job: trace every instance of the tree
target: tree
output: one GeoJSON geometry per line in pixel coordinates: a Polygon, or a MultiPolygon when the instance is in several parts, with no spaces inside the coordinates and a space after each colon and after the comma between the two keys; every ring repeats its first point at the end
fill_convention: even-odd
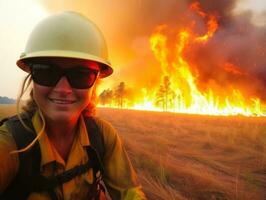
{"type": "Polygon", "coordinates": [[[0,96],[0,104],[13,104],[17,101],[14,99],[12,99],[5,96],[4,97],[0,96]]]}
{"type": "Polygon", "coordinates": [[[174,103],[176,96],[175,92],[171,89],[171,84],[169,76],[164,76],[162,86],[161,84],[157,92],[156,97],[156,105],[162,107],[164,111],[167,111],[171,106],[172,108],[174,107],[174,103]]]}
{"type": "Polygon", "coordinates": [[[123,108],[124,99],[126,94],[125,84],[124,82],[120,82],[115,91],[114,95],[117,102],[117,105],[121,108],[123,108]]]}
{"type": "Polygon", "coordinates": [[[111,89],[107,89],[103,91],[99,96],[99,100],[100,104],[104,105],[109,104],[109,107],[112,103],[113,97],[113,91],[111,89]]]}

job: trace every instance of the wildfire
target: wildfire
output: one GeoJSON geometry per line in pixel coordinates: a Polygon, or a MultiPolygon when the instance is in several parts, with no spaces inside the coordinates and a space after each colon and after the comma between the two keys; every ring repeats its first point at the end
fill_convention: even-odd
{"type": "MultiPolygon", "coordinates": [[[[166,35],[162,34],[162,28],[160,27],[157,32],[152,35],[150,39],[151,46],[156,58],[159,60],[164,72],[169,72],[164,74],[164,76],[169,76],[172,81],[172,88],[176,93],[176,101],[171,107],[171,109],[177,112],[222,115],[233,115],[237,114],[250,115],[262,115],[261,107],[259,98],[246,99],[239,89],[233,88],[229,91],[226,92],[226,96],[219,95],[219,93],[210,87],[207,92],[201,92],[196,84],[197,80],[197,74],[191,72],[191,67],[184,57],[183,54],[184,49],[191,44],[197,42],[205,42],[213,36],[218,27],[218,24],[214,15],[210,15],[202,11],[198,2],[192,4],[190,8],[196,11],[201,17],[208,19],[207,24],[207,33],[201,36],[195,36],[195,34],[189,30],[181,31],[177,34],[178,40],[175,47],[176,48],[175,53],[176,60],[170,63],[166,58],[170,51],[167,47],[166,43],[167,39],[166,35]],[[171,73],[168,66],[174,66],[176,72],[171,73]]],[[[236,67],[230,63],[225,63],[224,68],[226,70],[236,74],[244,74],[236,67]]]]}
{"type": "Polygon", "coordinates": [[[207,19],[207,30],[208,30],[206,34],[202,36],[197,37],[195,40],[201,42],[207,41],[210,37],[211,38],[216,31],[218,27],[218,24],[216,19],[214,15],[210,14],[204,13],[201,8],[199,2],[195,2],[191,4],[190,9],[193,10],[199,15],[205,19],[206,17],[207,19]]]}
{"type": "MultiPolygon", "coordinates": [[[[176,31],[174,42],[168,33],[173,30],[166,25],[162,25],[158,26],[155,32],[150,36],[150,46],[153,53],[161,68],[162,73],[157,74],[161,76],[161,84],[156,92],[143,87],[141,97],[132,104],[127,105],[128,108],[147,110],[161,110],[184,113],[219,115],[234,115],[238,114],[250,116],[251,115],[263,115],[261,99],[255,96],[248,97],[243,90],[232,85],[224,88],[218,85],[214,82],[209,82],[208,87],[202,90],[198,83],[198,73],[197,68],[192,66],[183,53],[194,44],[205,44],[212,38],[218,29],[218,23],[214,14],[210,13],[206,13],[201,9],[200,4],[198,2],[191,4],[190,9],[205,21],[206,29],[206,34],[199,35],[193,31],[193,27],[190,26],[181,28],[176,31]],[[174,43],[174,45],[169,45],[174,43]]],[[[217,67],[236,76],[244,76],[247,74],[241,68],[227,61],[223,63],[217,63],[217,67]]]]}

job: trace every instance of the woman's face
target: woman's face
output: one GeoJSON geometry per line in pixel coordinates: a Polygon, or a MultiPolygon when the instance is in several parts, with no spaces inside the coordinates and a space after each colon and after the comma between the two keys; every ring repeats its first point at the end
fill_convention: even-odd
{"type": "MultiPolygon", "coordinates": [[[[92,92],[94,85],[90,88],[84,89],[77,89],[72,87],[65,76],[62,76],[56,84],[55,86],[44,86],[33,82],[33,95],[34,99],[44,115],[46,120],[58,122],[65,122],[75,120],[79,117],[81,113],[87,106],[91,99],[92,92]]],[[[74,68],[79,66],[83,66],[87,68],[92,68],[95,70],[99,70],[99,66],[94,62],[90,62],[82,60],[73,59],[65,58],[47,58],[40,60],[42,61],[48,62],[60,67],[61,69],[74,68]]]]}

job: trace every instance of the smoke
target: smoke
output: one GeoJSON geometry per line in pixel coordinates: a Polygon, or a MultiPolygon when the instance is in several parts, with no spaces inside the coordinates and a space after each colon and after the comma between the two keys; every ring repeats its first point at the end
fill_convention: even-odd
{"type": "Polygon", "coordinates": [[[191,64],[197,68],[199,75],[198,84],[203,88],[207,89],[209,83],[215,81],[215,83],[223,87],[232,87],[240,89],[248,96],[258,96],[265,100],[266,98],[265,92],[266,78],[266,60],[265,56],[266,50],[266,26],[257,26],[252,23],[252,14],[249,10],[239,15],[235,15],[232,11],[237,1],[220,1],[214,4],[212,1],[200,1],[202,9],[214,14],[217,16],[219,27],[214,36],[204,45],[196,44],[187,51],[186,55],[191,64]],[[224,67],[228,62],[240,73],[237,73],[233,70],[228,70],[224,67]]]}

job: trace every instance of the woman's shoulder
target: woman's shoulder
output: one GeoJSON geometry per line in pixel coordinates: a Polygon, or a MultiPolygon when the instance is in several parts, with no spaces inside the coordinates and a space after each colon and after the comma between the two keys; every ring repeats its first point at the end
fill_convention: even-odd
{"type": "Polygon", "coordinates": [[[21,122],[22,119],[24,123],[28,125],[29,124],[31,123],[31,116],[26,113],[22,113],[20,116],[20,120],[18,115],[15,115],[5,118],[0,126],[0,135],[1,139],[10,140],[11,142],[15,142],[12,132],[16,131],[22,127],[23,126],[21,122]]]}
{"type": "Polygon", "coordinates": [[[109,122],[99,117],[93,117],[96,124],[100,130],[101,132],[106,133],[112,134],[116,134],[117,131],[116,130],[113,125],[109,122]]]}
{"type": "Polygon", "coordinates": [[[9,132],[7,127],[5,123],[3,123],[0,127],[0,139],[5,138],[11,138],[9,139],[13,138],[11,133],[9,132]]]}
{"type": "Polygon", "coordinates": [[[18,155],[16,154],[11,155],[10,152],[17,150],[16,144],[11,133],[9,132],[7,127],[5,123],[0,127],[0,156],[1,160],[0,165],[0,175],[1,179],[0,184],[0,193],[4,191],[5,189],[15,176],[17,172],[19,164],[18,157],[18,155]]]}
{"type": "MultiPolygon", "coordinates": [[[[10,133],[8,128],[7,127],[5,123],[1,126],[0,127],[0,155],[1,159],[3,158],[5,160],[4,158],[8,159],[10,151],[11,152],[17,150],[17,146],[12,134],[13,133],[10,133]]],[[[15,157],[17,157],[16,155],[15,157]]]]}
{"type": "Polygon", "coordinates": [[[0,145],[2,148],[3,149],[15,150],[16,149],[16,145],[13,137],[6,125],[5,122],[4,124],[0,126],[0,145]]]}
{"type": "Polygon", "coordinates": [[[111,143],[116,141],[118,139],[119,141],[119,137],[117,131],[111,123],[99,117],[94,117],[94,120],[100,131],[103,136],[105,143],[111,142],[111,143]]]}

